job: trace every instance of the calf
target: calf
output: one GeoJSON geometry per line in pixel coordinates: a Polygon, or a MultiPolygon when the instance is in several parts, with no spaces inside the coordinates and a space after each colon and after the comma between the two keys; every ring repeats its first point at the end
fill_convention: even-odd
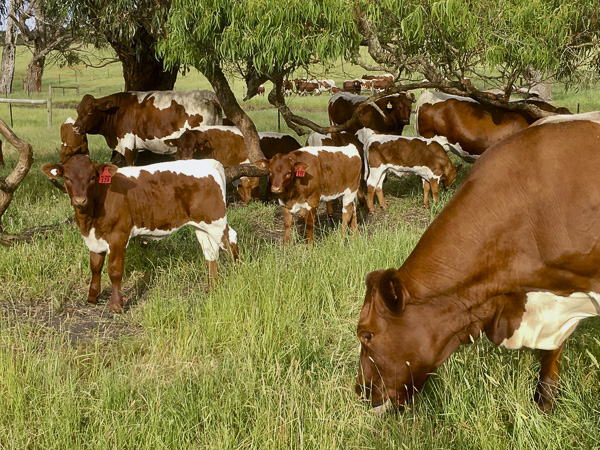
{"type": "Polygon", "coordinates": [[[447,190],[452,185],[462,165],[454,167],[441,144],[432,139],[375,134],[371,129],[361,129],[357,134],[358,138],[363,142],[365,167],[364,171],[367,188],[367,205],[370,212],[374,212],[374,195],[376,194],[382,209],[388,209],[383,194],[382,185],[388,172],[392,172],[400,177],[410,173],[418,175],[422,180],[424,192],[424,205],[429,208],[429,194],[431,190],[434,203],[437,201],[440,181],[447,190]]]}
{"type": "Polygon", "coordinates": [[[595,170],[600,165],[600,117],[586,120],[552,121],[524,129],[487,150],[475,164],[462,185],[427,229],[414,249],[399,269],[378,270],[367,275],[365,302],[359,318],[357,333],[360,341],[360,367],[357,379],[357,392],[370,398],[372,405],[384,409],[388,401],[396,409],[421,390],[429,375],[463,344],[470,344],[484,333],[492,343],[512,349],[527,347],[541,351],[540,377],[534,399],[542,410],[551,409],[557,395],[560,359],[565,342],[583,318],[600,315],[600,183],[595,170]]]}
{"type": "Polygon", "coordinates": [[[75,155],[64,164],[44,164],[41,169],[51,179],[64,178],[67,191],[75,211],[75,221],[90,252],[90,264],[92,275],[87,302],[96,303],[100,288],[101,269],[108,254],[108,271],[112,286],[110,309],[115,312],[122,312],[123,302],[121,287],[124,265],[125,250],[130,239],[139,235],[160,239],[185,225],[191,225],[194,229],[208,265],[209,285],[217,280],[217,262],[220,248],[230,250],[236,260],[238,252],[235,231],[227,224],[225,196],[225,177],[223,166],[215,160],[191,161],[178,161],[141,167],[118,168],[110,163],[96,164],[86,155],[75,155]]]}
{"type": "Polygon", "coordinates": [[[342,196],[342,232],[344,236],[348,222],[355,232],[357,227],[355,200],[360,187],[361,159],[357,149],[353,144],[343,147],[305,147],[287,154],[277,154],[270,160],[262,160],[255,163],[259,168],[270,171],[271,191],[278,199],[282,209],[284,224],[284,244],[289,242],[294,213],[305,210],[306,238],[307,243],[312,243],[314,239],[313,234],[314,220],[320,199],[326,202],[342,196]]]}
{"type": "MultiPolygon", "coordinates": [[[[176,149],[176,159],[213,158],[220,162],[226,167],[249,162],[244,138],[241,132],[237,127],[221,126],[210,126],[185,131],[179,138],[166,140],[166,144],[176,149]]],[[[262,132],[259,135],[261,149],[266,158],[270,158],[277,153],[288,153],[301,147],[299,143],[291,136],[282,133],[262,132]]],[[[252,198],[258,198],[259,177],[243,177],[238,181],[234,182],[244,203],[249,203],[252,198]]]]}
{"type": "Polygon", "coordinates": [[[76,154],[82,154],[89,155],[87,135],[77,134],[74,129],[75,120],[70,117],[60,126],[61,141],[60,162],[62,165],[72,156],[76,154]]]}

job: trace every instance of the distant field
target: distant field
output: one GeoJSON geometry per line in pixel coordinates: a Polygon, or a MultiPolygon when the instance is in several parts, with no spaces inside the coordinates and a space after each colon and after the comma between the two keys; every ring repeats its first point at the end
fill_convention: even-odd
{"type": "MultiPolygon", "coordinates": [[[[86,92],[98,96],[122,90],[123,82],[118,64],[100,69],[49,67],[44,76],[44,91],[32,98],[48,98],[48,85],[80,86],[80,94],[54,92],[53,128],[47,130],[45,109],[13,107],[14,132],[34,146],[35,163],[2,220],[8,233],[17,233],[46,224],[52,228],[27,242],[0,251],[0,448],[141,448],[145,449],[214,448],[357,448],[559,449],[600,447],[600,320],[585,320],[565,346],[560,401],[554,413],[542,416],[531,401],[539,369],[536,352],[503,350],[484,339],[455,353],[432,377],[413,405],[404,413],[378,417],[354,395],[359,345],[355,332],[365,290],[364,278],[372,270],[400,266],[430,223],[466,176],[471,165],[465,164],[455,184],[430,211],[423,209],[421,183],[415,178],[390,178],[383,187],[391,210],[370,215],[360,208],[358,236],[339,237],[339,209],[334,227],[320,213],[314,248],[306,248],[297,232],[295,244],[282,249],[283,224],[278,206],[232,202],[227,217],[239,236],[242,263],[235,265],[221,257],[219,286],[205,294],[206,269],[200,249],[191,230],[183,230],[159,242],[143,245],[136,240],[129,244],[125,265],[124,294],[129,300],[126,313],[117,317],[106,311],[111,288],[105,272],[99,307],[86,304],[90,256],[72,220],[73,210],[66,195],[53,188],[39,169],[42,163],[58,161],[60,123],[76,113],[73,107],[86,92]]],[[[555,86],[555,103],[585,112],[599,108],[599,90],[575,92],[555,86]]],[[[326,125],[328,94],[315,97],[290,97],[289,106],[326,125]]],[[[277,114],[262,97],[243,103],[260,130],[277,130],[277,114]]],[[[178,79],[177,90],[211,88],[204,78],[193,71],[178,79]]],[[[13,98],[24,98],[21,83],[29,57],[20,49],[13,98]]],[[[365,73],[363,69],[345,65],[329,71],[328,77],[339,81],[365,73]]],[[[91,137],[92,158],[99,162],[111,156],[103,138],[91,137]]],[[[6,168],[0,170],[5,177],[17,154],[5,144],[6,168]]],[[[9,123],[9,107],[0,104],[0,118],[9,123]]],[[[233,86],[241,98],[243,84],[238,80],[233,86]]]]}

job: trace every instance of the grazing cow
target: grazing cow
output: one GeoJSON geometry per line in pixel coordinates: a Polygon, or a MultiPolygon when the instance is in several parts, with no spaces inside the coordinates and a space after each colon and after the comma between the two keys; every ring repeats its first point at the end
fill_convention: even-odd
{"type": "MultiPolygon", "coordinates": [[[[355,133],[362,128],[369,128],[381,133],[392,134],[401,134],[405,125],[410,123],[411,106],[414,101],[414,95],[411,93],[400,93],[384,97],[376,101],[374,105],[370,105],[364,108],[361,113],[359,118],[347,131],[351,133],[355,133]]],[[[357,107],[364,102],[367,98],[345,92],[334,95],[330,100],[328,106],[328,112],[331,125],[340,125],[348,121],[352,116],[357,107]]]]}
{"type": "Polygon", "coordinates": [[[108,254],[108,271],[112,286],[110,309],[115,312],[122,312],[123,302],[121,287],[124,265],[125,250],[130,239],[139,235],[159,239],[186,225],[191,225],[194,229],[208,265],[209,285],[217,280],[217,262],[220,248],[230,250],[236,260],[238,252],[235,231],[227,224],[225,196],[225,177],[223,166],[215,160],[191,161],[178,161],[141,167],[118,168],[110,163],[96,164],[86,155],[75,155],[64,164],[44,164],[41,170],[51,179],[64,178],[68,194],[75,209],[75,221],[90,252],[90,262],[92,277],[87,302],[96,303],[100,288],[101,269],[108,254]]]}
{"type": "MultiPolygon", "coordinates": [[[[482,104],[470,98],[460,97],[434,91],[426,91],[421,95],[417,104],[416,130],[418,134],[426,138],[432,138],[436,136],[446,138],[448,142],[445,147],[458,155],[466,161],[473,162],[489,147],[511,135],[527,127],[537,119],[523,111],[509,111],[496,107],[482,104]]],[[[558,109],[544,102],[534,101],[532,103],[545,110],[554,112],[558,109]]],[[[566,112],[566,108],[559,108],[558,113],[566,112]]]]}
{"type": "MultiPolygon", "coordinates": [[[[244,138],[241,132],[237,127],[218,126],[211,126],[185,131],[179,138],[166,140],[166,144],[176,149],[176,159],[212,158],[222,163],[224,167],[228,167],[249,162],[244,138]]],[[[260,132],[259,136],[261,149],[266,158],[271,158],[277,153],[288,153],[301,147],[297,140],[288,134],[268,132],[260,132]]],[[[234,182],[240,196],[245,204],[249,203],[253,197],[258,199],[259,177],[243,177],[239,180],[234,182]]]]}
{"type": "Polygon", "coordinates": [[[289,242],[294,213],[305,210],[306,240],[309,244],[313,242],[313,234],[314,220],[320,200],[327,201],[342,197],[342,235],[344,235],[349,222],[355,232],[357,225],[355,200],[360,186],[360,177],[362,164],[358,150],[353,144],[343,147],[305,147],[287,154],[277,154],[270,160],[261,160],[255,163],[260,168],[270,171],[271,193],[277,196],[282,209],[284,224],[284,244],[289,242]]]}
{"type": "Polygon", "coordinates": [[[395,86],[394,82],[390,80],[386,79],[376,79],[372,80],[372,90],[377,93],[385,91],[387,89],[395,86]]]}
{"type": "Polygon", "coordinates": [[[525,129],[489,149],[481,157],[453,197],[424,233],[416,247],[400,268],[371,272],[366,279],[367,291],[357,330],[361,346],[360,363],[356,389],[371,399],[372,406],[384,409],[387,402],[398,408],[421,389],[428,376],[462,344],[470,343],[484,332],[493,343],[512,349],[527,347],[541,350],[541,372],[534,400],[544,410],[551,409],[557,392],[560,358],[565,341],[584,317],[600,315],[600,182],[595,172],[600,162],[600,113],[594,120],[576,120],[547,123],[525,129]]]}
{"type": "Polygon", "coordinates": [[[400,177],[413,173],[422,179],[424,194],[423,204],[429,209],[429,193],[432,192],[433,202],[437,201],[440,182],[447,190],[452,185],[462,165],[455,167],[441,145],[432,139],[377,134],[369,129],[362,129],[357,132],[358,139],[363,143],[364,161],[364,176],[367,186],[367,205],[370,212],[374,212],[374,195],[376,194],[382,209],[388,209],[383,195],[382,186],[388,172],[391,172],[400,177]]]}
{"type": "Polygon", "coordinates": [[[293,89],[294,85],[291,80],[286,79],[284,80],[283,81],[283,85],[284,95],[292,95],[293,93],[293,89]]]}
{"type": "Polygon", "coordinates": [[[133,166],[138,149],[144,149],[157,153],[172,153],[173,149],[164,143],[165,139],[177,137],[187,129],[203,125],[222,124],[222,115],[221,108],[214,93],[207,91],[157,91],[153,92],[124,92],[97,99],[87,93],[77,107],[78,116],[73,127],[77,133],[100,134],[104,136],[109,147],[124,160],[126,165],[133,166]]]}
{"type": "Polygon", "coordinates": [[[260,95],[264,96],[265,94],[265,89],[264,85],[260,85],[257,89],[257,90],[258,95],[260,95]]]}
{"type": "Polygon", "coordinates": [[[61,126],[60,130],[61,138],[60,163],[63,164],[72,156],[76,154],[84,154],[89,155],[87,136],[75,133],[74,126],[75,121],[70,116],[61,126]]]}
{"type": "Polygon", "coordinates": [[[356,79],[354,80],[345,80],[342,87],[344,92],[347,92],[357,94],[357,95],[361,93],[361,85],[360,80],[356,79]]]}
{"type": "Polygon", "coordinates": [[[318,87],[321,92],[331,92],[332,88],[337,87],[334,80],[328,79],[330,80],[312,80],[317,82],[318,83],[318,87]]]}
{"type": "Polygon", "coordinates": [[[309,94],[314,95],[320,95],[321,91],[320,86],[317,80],[295,79],[296,86],[296,90],[299,95],[305,95],[309,94]]]}

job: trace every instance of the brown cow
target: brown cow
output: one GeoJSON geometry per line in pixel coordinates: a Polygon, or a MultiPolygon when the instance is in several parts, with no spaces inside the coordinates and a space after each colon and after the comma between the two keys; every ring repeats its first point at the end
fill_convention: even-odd
{"type": "Polygon", "coordinates": [[[356,389],[371,399],[372,406],[385,409],[387,402],[398,408],[421,389],[428,376],[462,344],[470,343],[484,332],[493,343],[512,349],[524,347],[542,350],[540,379],[535,396],[536,403],[545,411],[552,407],[557,391],[560,357],[565,341],[584,317],[600,315],[600,181],[594,172],[600,163],[600,113],[597,119],[544,124],[526,129],[506,139],[485,152],[452,198],[424,233],[416,247],[400,268],[371,272],[366,279],[367,291],[357,330],[361,345],[360,364],[356,389]]]}
{"type": "Polygon", "coordinates": [[[113,151],[115,159],[120,155],[120,159],[130,166],[134,164],[136,154],[139,148],[159,153],[173,153],[172,148],[164,144],[164,140],[177,137],[187,129],[203,125],[222,124],[222,111],[214,93],[207,91],[156,91],[152,92],[127,92],[114,94],[97,99],[87,93],[77,107],[78,116],[73,127],[78,134],[102,134],[108,145],[113,151]]]}
{"type": "MultiPolygon", "coordinates": [[[[455,96],[434,91],[427,91],[422,93],[417,103],[416,131],[421,136],[428,138],[438,137],[446,138],[448,142],[445,147],[458,155],[466,161],[473,162],[488,148],[509,136],[527,127],[537,119],[525,112],[504,110],[493,106],[481,104],[473,99],[455,96]]],[[[536,101],[529,101],[544,110],[561,113],[569,113],[566,108],[558,109],[544,102],[536,101]]]]}
{"type": "Polygon", "coordinates": [[[105,258],[108,253],[108,271],[112,286],[110,309],[115,312],[122,312],[123,302],[121,287],[124,265],[125,250],[130,239],[138,235],[159,239],[186,225],[191,225],[194,229],[208,265],[209,285],[217,280],[217,262],[220,248],[230,250],[236,260],[238,252],[235,231],[227,224],[225,196],[225,175],[222,165],[215,160],[181,161],[138,167],[118,168],[110,163],[96,164],[86,155],[75,155],[64,164],[43,164],[42,171],[51,179],[64,178],[68,194],[75,209],[75,219],[85,243],[90,251],[90,262],[92,277],[87,302],[96,303],[100,288],[101,271],[105,258]]]}
{"type": "MultiPolygon", "coordinates": [[[[384,97],[376,101],[374,105],[369,105],[363,109],[359,118],[347,131],[351,133],[355,133],[362,128],[369,128],[381,133],[392,134],[401,134],[405,125],[410,123],[411,106],[414,101],[414,95],[411,93],[400,93],[384,97]]],[[[368,98],[344,92],[336,94],[330,99],[328,107],[328,112],[331,125],[340,125],[350,120],[356,108],[368,98]]]]}
{"type": "Polygon", "coordinates": [[[432,192],[433,202],[437,201],[440,182],[446,190],[452,185],[462,165],[455,167],[441,145],[437,142],[431,139],[378,134],[368,129],[362,129],[356,134],[363,144],[365,165],[364,176],[367,186],[367,205],[370,212],[374,212],[374,195],[376,194],[382,209],[388,209],[383,195],[382,186],[388,172],[391,172],[400,177],[413,173],[422,178],[424,194],[423,204],[429,209],[429,193],[432,192]]]}
{"type": "Polygon", "coordinates": [[[295,79],[296,88],[296,92],[300,95],[305,95],[309,94],[314,95],[321,95],[321,88],[317,80],[295,79]]]}
{"type": "Polygon", "coordinates": [[[76,154],[82,154],[89,155],[87,136],[75,133],[74,126],[75,121],[70,116],[61,126],[60,130],[61,138],[60,163],[63,164],[72,156],[76,154]]]}
{"type": "Polygon", "coordinates": [[[360,80],[356,79],[354,80],[345,80],[342,87],[343,91],[355,94],[360,94],[362,86],[360,80]]]}
{"type": "Polygon", "coordinates": [[[344,235],[349,222],[353,231],[357,231],[356,207],[355,203],[357,192],[360,188],[361,160],[358,151],[354,145],[343,147],[305,147],[287,154],[277,154],[270,160],[262,160],[255,163],[258,167],[270,171],[271,192],[277,197],[282,209],[284,224],[284,244],[289,242],[294,213],[305,211],[306,241],[310,244],[314,239],[313,234],[314,220],[320,200],[327,201],[342,197],[342,235],[344,235]]]}
{"type": "MultiPolygon", "coordinates": [[[[237,127],[223,126],[211,126],[185,131],[179,138],[166,140],[166,144],[176,149],[176,159],[212,158],[217,160],[227,167],[249,162],[244,138],[241,132],[237,127]]],[[[301,147],[297,140],[288,134],[268,132],[260,132],[259,136],[261,149],[266,158],[271,158],[277,153],[288,153],[301,147]]],[[[249,203],[253,197],[258,198],[259,177],[242,177],[238,182],[234,182],[244,203],[249,203]]]]}

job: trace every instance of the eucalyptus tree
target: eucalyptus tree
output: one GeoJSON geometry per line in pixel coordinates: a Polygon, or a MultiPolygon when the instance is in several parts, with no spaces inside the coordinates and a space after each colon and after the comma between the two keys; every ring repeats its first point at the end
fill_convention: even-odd
{"type": "MultiPolygon", "coordinates": [[[[20,5],[20,0],[10,0],[8,6],[6,19],[4,23],[5,29],[5,39],[0,68],[0,94],[8,94],[12,92],[12,85],[14,74],[16,54],[16,45],[18,33],[18,29],[13,17],[16,15],[20,5]]],[[[4,5],[0,5],[0,11],[3,14],[4,5]]]]}
{"type": "MultiPolygon", "coordinates": [[[[283,80],[299,68],[320,64],[326,67],[339,58],[348,59],[360,41],[348,3],[342,0],[292,0],[285,2],[278,0],[173,0],[166,26],[166,37],[158,44],[159,54],[169,67],[194,67],[206,76],[213,87],[226,114],[241,130],[246,140],[250,160],[254,161],[263,158],[254,124],[238,103],[227,77],[241,77],[246,81],[248,99],[256,94],[258,86],[268,79],[275,85],[269,96],[270,102],[284,109],[283,80]]],[[[287,121],[290,126],[302,132],[293,121],[287,121]]]]}
{"type": "MultiPolygon", "coordinates": [[[[600,66],[599,53],[600,9],[596,0],[486,0],[474,1],[452,0],[408,0],[400,2],[393,0],[354,0],[353,5],[357,27],[377,65],[367,67],[394,72],[399,78],[413,79],[423,76],[436,87],[447,92],[471,97],[484,102],[513,109],[523,108],[541,117],[547,114],[535,107],[507,103],[515,84],[519,81],[528,90],[541,79],[551,79],[563,82],[567,85],[580,84],[585,80],[597,80],[600,66]],[[483,92],[479,87],[496,85],[502,87],[502,93],[483,92]],[[466,78],[477,83],[465,83],[466,78]]],[[[357,58],[359,64],[365,64],[357,58]]]]}

